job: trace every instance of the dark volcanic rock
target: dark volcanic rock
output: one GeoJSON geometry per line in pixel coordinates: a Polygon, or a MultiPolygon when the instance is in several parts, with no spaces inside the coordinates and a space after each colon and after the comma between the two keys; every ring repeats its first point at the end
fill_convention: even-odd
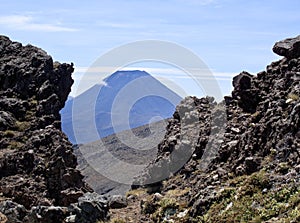
{"type": "Polygon", "coordinates": [[[253,84],[253,75],[250,74],[246,72],[243,72],[238,75],[234,77],[232,82],[234,89],[232,93],[232,97],[237,100],[238,104],[245,112],[249,112],[254,113],[256,110],[256,108],[260,99],[258,90],[253,84]]]}
{"type": "Polygon", "coordinates": [[[68,207],[54,206],[43,206],[33,207],[28,214],[24,217],[23,222],[28,223],[37,223],[41,222],[52,223],[64,222],[83,223],[92,223],[96,222],[100,219],[105,219],[108,213],[108,209],[107,200],[103,197],[95,193],[87,193],[78,199],[78,203],[72,204],[68,207]]]}
{"type": "Polygon", "coordinates": [[[12,222],[21,223],[23,218],[26,216],[27,212],[24,206],[8,200],[0,203],[0,210],[7,219],[9,219],[9,222],[12,222]]]}
{"type": "Polygon", "coordinates": [[[14,126],[16,121],[14,117],[9,113],[4,111],[0,111],[0,130],[6,130],[13,127],[14,126]]]}
{"type": "Polygon", "coordinates": [[[81,173],[76,169],[77,161],[72,149],[72,145],[61,131],[60,116],[59,111],[63,108],[73,83],[71,76],[74,69],[72,65],[53,62],[51,57],[44,51],[31,45],[23,46],[19,43],[13,42],[6,37],[0,35],[0,139],[0,202],[1,212],[7,217],[9,222],[23,222],[28,211],[28,216],[37,215],[42,217],[36,222],[61,222],[70,212],[65,208],[76,201],[86,192],[92,189],[84,182],[81,173]],[[49,209],[48,207],[53,205],[62,207],[49,209]]]}
{"type": "Polygon", "coordinates": [[[125,197],[121,195],[114,195],[110,197],[109,202],[109,207],[112,208],[116,208],[116,209],[125,207],[127,206],[127,202],[125,197]]]}
{"type": "MultiPolygon", "coordinates": [[[[169,122],[164,140],[159,144],[157,156],[137,179],[136,185],[140,183],[153,188],[159,184],[159,180],[163,181],[160,186],[161,201],[153,201],[153,195],[137,195],[134,201],[150,205],[143,207],[137,218],[139,222],[225,222],[299,222],[300,216],[299,208],[300,176],[299,172],[300,154],[300,70],[299,37],[285,40],[275,44],[273,51],[286,57],[267,66],[266,70],[254,75],[244,72],[233,78],[233,85],[234,89],[231,96],[227,96],[224,102],[217,104],[206,98],[199,99],[192,97],[184,99],[177,107],[173,118],[169,122]],[[226,112],[227,119],[224,125],[216,125],[212,120],[220,120],[220,112],[223,108],[226,112]],[[179,170],[172,169],[187,153],[189,157],[179,170]],[[172,215],[165,208],[166,201],[172,209],[172,215]],[[216,134],[215,129],[224,129],[224,134],[216,134]],[[146,210],[148,206],[152,207],[150,212],[146,210]],[[189,142],[191,146],[181,146],[189,142]],[[196,139],[197,144],[191,144],[196,139]],[[284,193],[287,197],[281,198],[284,193]],[[194,115],[198,118],[191,119],[194,115]]],[[[132,195],[139,191],[131,191],[132,195]]],[[[132,208],[130,203],[127,209],[132,208]]]]}
{"type": "Polygon", "coordinates": [[[273,48],[273,52],[281,56],[285,56],[285,57],[290,59],[294,58],[298,58],[300,55],[300,35],[294,38],[290,38],[280,41],[275,44],[273,48]]]}
{"type": "Polygon", "coordinates": [[[74,208],[74,212],[76,215],[76,223],[95,222],[100,219],[105,219],[108,213],[108,203],[106,198],[96,193],[86,193],[84,196],[79,198],[78,203],[79,204],[72,205],[74,206],[70,208],[74,208]]]}

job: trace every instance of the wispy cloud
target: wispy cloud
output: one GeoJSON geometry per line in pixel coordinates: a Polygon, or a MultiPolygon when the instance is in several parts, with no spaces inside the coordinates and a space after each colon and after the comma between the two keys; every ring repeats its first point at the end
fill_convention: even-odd
{"type": "MultiPolygon", "coordinates": [[[[103,74],[106,76],[110,75],[112,71],[113,72],[118,70],[122,70],[126,71],[131,70],[142,70],[147,72],[156,77],[170,77],[178,79],[185,78],[192,78],[184,71],[179,69],[173,68],[166,68],[144,67],[125,67],[121,68],[117,67],[76,67],[74,72],[80,73],[84,73],[95,74],[95,77],[100,78],[104,78],[103,74]]],[[[239,73],[231,72],[217,72],[205,69],[200,69],[196,68],[198,69],[189,69],[195,71],[205,78],[210,78],[208,77],[219,79],[219,78],[223,79],[225,78],[230,79],[234,76],[238,74],[239,73]]]]}
{"type": "Polygon", "coordinates": [[[34,31],[53,32],[69,32],[78,31],[75,29],[71,28],[62,26],[61,24],[57,24],[41,23],[37,22],[32,16],[22,15],[9,15],[7,16],[0,16],[0,26],[3,26],[11,29],[20,30],[34,31]]]}
{"type": "Polygon", "coordinates": [[[187,88],[187,83],[192,84],[200,81],[208,80],[225,81],[230,83],[232,79],[238,73],[232,72],[216,72],[212,70],[202,69],[193,69],[198,71],[197,77],[189,74],[182,70],[174,68],[143,67],[122,67],[124,68],[116,67],[75,67],[75,73],[73,77],[75,81],[75,86],[74,84],[71,92],[72,96],[76,96],[82,93],[96,84],[105,85],[107,84],[102,80],[117,70],[123,71],[130,70],[141,70],[145,71],[149,73],[154,77],[183,97],[189,95],[198,95],[192,92],[197,90],[197,88],[193,89],[187,88]],[[189,94],[181,93],[185,91],[179,90],[184,89],[189,91],[189,94]],[[179,89],[178,86],[182,86],[179,89]]]}

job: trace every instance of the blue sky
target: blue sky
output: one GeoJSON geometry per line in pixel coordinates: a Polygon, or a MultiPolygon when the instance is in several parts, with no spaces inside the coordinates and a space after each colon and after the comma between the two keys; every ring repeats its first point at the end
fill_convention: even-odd
{"type": "MultiPolygon", "coordinates": [[[[169,41],[176,43],[189,49],[198,55],[217,76],[222,76],[219,81],[224,94],[228,94],[231,87],[231,76],[244,70],[255,73],[264,69],[267,64],[279,58],[272,52],[271,48],[275,42],[284,38],[299,35],[300,27],[300,0],[293,0],[271,1],[255,0],[251,1],[237,0],[151,0],[147,1],[135,0],[122,1],[118,0],[98,0],[86,1],[64,0],[41,1],[33,0],[22,1],[10,0],[11,1],[1,0],[0,17],[0,26],[1,34],[9,36],[13,40],[19,41],[25,44],[30,43],[44,49],[56,60],[63,62],[74,62],[76,69],[74,76],[77,85],[84,70],[88,67],[100,56],[109,50],[121,45],[134,41],[151,39],[169,41]]],[[[181,79],[179,84],[187,90],[188,94],[198,94],[189,81],[181,79]]],[[[158,76],[164,73],[163,67],[157,67],[154,75],[158,76]]],[[[168,77],[174,81],[168,67],[168,77]]],[[[153,64],[149,64],[150,68],[155,68],[153,64]]]]}

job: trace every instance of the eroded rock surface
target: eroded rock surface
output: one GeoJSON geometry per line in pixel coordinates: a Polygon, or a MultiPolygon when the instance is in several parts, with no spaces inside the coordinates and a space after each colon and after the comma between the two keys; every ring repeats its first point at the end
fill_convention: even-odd
{"type": "MultiPolygon", "coordinates": [[[[91,191],[90,187],[84,182],[81,173],[76,169],[77,161],[73,153],[71,144],[61,130],[60,116],[59,111],[63,108],[73,83],[71,76],[74,69],[72,64],[62,64],[58,62],[53,62],[52,58],[43,50],[30,45],[24,46],[4,36],[0,36],[0,212],[7,217],[9,222],[28,222],[62,222],[71,212],[69,205],[78,202],[78,198],[85,196],[86,192],[91,191]]],[[[101,214],[100,218],[105,218],[106,214],[101,214]]],[[[106,213],[106,207],[102,209],[106,213]]]]}
{"type": "Polygon", "coordinates": [[[159,144],[157,156],[140,177],[137,178],[136,184],[146,184],[145,188],[139,188],[133,184],[133,190],[128,193],[128,207],[113,213],[113,217],[124,219],[128,222],[277,222],[300,222],[300,216],[300,176],[299,172],[300,154],[300,62],[299,35],[298,37],[281,41],[275,44],[273,51],[285,57],[267,66],[266,70],[254,75],[244,72],[233,78],[233,85],[234,89],[231,96],[226,96],[224,101],[218,104],[214,103],[210,98],[200,98],[188,97],[179,104],[173,118],[167,127],[167,133],[163,141],[159,144]],[[191,155],[180,169],[171,169],[185,156],[185,152],[191,155]],[[222,110],[226,115],[226,122],[222,126],[222,110]],[[190,145],[183,147],[186,143],[190,145]]]}
{"type": "Polygon", "coordinates": [[[278,42],[274,45],[273,50],[275,53],[281,56],[284,56],[290,59],[297,58],[300,56],[300,35],[294,38],[289,38],[278,42]]]}

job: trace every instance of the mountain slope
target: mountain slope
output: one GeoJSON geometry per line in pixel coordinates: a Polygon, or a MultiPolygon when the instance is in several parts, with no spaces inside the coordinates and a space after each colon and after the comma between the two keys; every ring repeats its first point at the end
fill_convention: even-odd
{"type": "MultiPolygon", "coordinates": [[[[135,149],[137,145],[142,143],[136,141],[137,137],[140,141],[154,134],[164,136],[166,129],[167,120],[163,120],[163,121],[152,123],[150,129],[148,125],[141,126],[130,130],[126,130],[118,133],[107,136],[98,141],[82,145],[76,145],[74,151],[75,154],[78,160],[78,168],[85,177],[86,182],[99,194],[112,195],[125,194],[130,188],[133,178],[129,173],[128,178],[132,180],[127,184],[120,182],[119,183],[117,178],[105,176],[99,171],[95,170],[91,164],[95,163],[99,164],[97,166],[100,170],[112,168],[117,164],[113,159],[104,161],[106,152],[111,154],[114,158],[136,165],[148,164],[155,156],[157,152],[157,145],[156,141],[152,143],[148,141],[140,146],[144,150],[135,149]],[[121,141],[122,137],[132,142],[127,144],[121,141]],[[133,133],[135,137],[130,138],[131,133],[133,133]],[[130,145],[130,144],[136,145],[134,149],[130,145]],[[89,154],[82,155],[89,150],[89,154]]],[[[116,170],[116,172],[122,172],[122,170],[116,170]]],[[[158,139],[155,136],[153,140],[158,139]]],[[[140,168],[137,165],[136,168],[140,168]]]]}
{"type": "Polygon", "coordinates": [[[105,85],[95,85],[77,97],[67,101],[66,106],[61,110],[62,122],[62,129],[68,135],[69,139],[72,143],[86,143],[98,140],[100,138],[125,130],[148,124],[148,123],[157,121],[156,117],[163,119],[171,117],[175,109],[176,104],[182,99],[177,94],[173,92],[150,75],[143,71],[118,71],[104,79],[105,85]]]}
{"type": "Polygon", "coordinates": [[[244,72],[233,78],[234,89],[231,96],[225,97],[225,101],[219,104],[213,103],[210,98],[200,98],[190,97],[183,100],[177,107],[174,118],[170,120],[164,140],[159,144],[157,156],[145,170],[143,175],[137,178],[137,182],[146,184],[147,190],[143,188],[134,189],[128,192],[128,207],[117,210],[111,210],[114,221],[137,222],[203,222],[207,223],[224,222],[263,222],[267,223],[276,222],[300,222],[300,90],[300,36],[282,41],[275,44],[273,51],[285,57],[267,66],[266,70],[254,75],[244,72]],[[180,161],[180,155],[190,154],[190,158],[178,171],[170,164],[180,161]],[[186,135],[192,139],[196,137],[196,144],[186,148],[186,135]],[[213,117],[217,120],[222,120],[222,110],[226,111],[226,122],[217,122],[216,126],[212,121],[213,117]],[[156,175],[169,174],[167,179],[159,183],[156,175]],[[186,120],[197,113],[199,118],[192,122],[186,122],[186,120]],[[224,134],[219,133],[217,129],[224,129],[224,134]],[[199,129],[199,134],[193,134],[195,129],[199,129]],[[210,136],[213,141],[210,145],[210,136]],[[184,113],[180,111],[189,111],[184,113]]]}

